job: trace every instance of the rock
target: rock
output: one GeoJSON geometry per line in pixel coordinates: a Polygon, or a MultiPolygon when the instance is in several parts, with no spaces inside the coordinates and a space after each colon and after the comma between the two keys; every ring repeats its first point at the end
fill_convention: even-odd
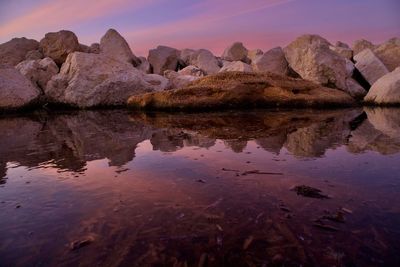
{"type": "Polygon", "coordinates": [[[240,42],[236,42],[234,43],[225,49],[221,57],[223,60],[230,61],[246,61],[248,53],[248,50],[242,45],[244,44],[240,42]]]}
{"type": "Polygon", "coordinates": [[[7,42],[0,45],[0,65],[7,65],[14,66],[25,59],[26,54],[30,51],[38,49],[39,43],[35,40],[24,38],[14,38],[7,42]]]}
{"type": "Polygon", "coordinates": [[[95,43],[91,44],[89,51],[89,53],[99,54],[100,52],[100,44],[98,43],[95,43]]]}
{"type": "Polygon", "coordinates": [[[252,72],[253,70],[251,66],[241,61],[232,61],[234,62],[229,62],[223,65],[223,66],[220,70],[220,72],[234,71],[243,72],[252,72]]]}
{"type": "Polygon", "coordinates": [[[195,51],[192,55],[190,59],[190,64],[196,66],[205,72],[206,75],[214,74],[218,73],[220,69],[218,61],[213,54],[209,51],[204,49],[202,49],[195,51]]]}
{"type": "Polygon", "coordinates": [[[170,81],[166,77],[156,74],[149,74],[143,76],[144,81],[151,85],[152,91],[162,91],[170,88],[170,81]]]}
{"type": "Polygon", "coordinates": [[[352,48],[354,55],[356,55],[362,51],[366,49],[371,49],[372,51],[375,47],[375,45],[368,41],[363,39],[355,41],[352,48]]]}
{"type": "Polygon", "coordinates": [[[0,65],[0,109],[16,109],[24,107],[29,105],[33,103],[40,96],[40,91],[25,77],[16,69],[13,67],[0,65]]]}
{"type": "Polygon", "coordinates": [[[78,41],[78,39],[74,33],[70,31],[62,30],[63,31],[47,33],[44,38],[40,42],[40,47],[45,57],[49,57],[53,59],[57,65],[61,66],[64,62],[69,54],[76,51],[79,51],[81,47],[78,41]]]}
{"type": "Polygon", "coordinates": [[[113,29],[109,29],[101,39],[100,42],[100,52],[105,55],[114,59],[133,64],[133,66],[137,66],[140,64],[140,60],[133,54],[127,42],[117,31],[113,29]]]}
{"type": "Polygon", "coordinates": [[[354,59],[356,63],[355,66],[357,69],[368,82],[371,85],[375,83],[378,79],[389,72],[387,68],[385,66],[376,56],[370,49],[366,49],[354,56],[354,59]]]}
{"type": "Polygon", "coordinates": [[[263,51],[260,49],[256,49],[248,51],[248,55],[247,56],[249,60],[250,60],[252,64],[256,58],[263,55],[263,51]]]}
{"type": "Polygon", "coordinates": [[[48,81],[55,75],[59,72],[59,68],[51,58],[48,57],[40,60],[26,60],[18,64],[16,67],[20,72],[23,75],[30,80],[41,89],[44,90],[48,81]]]}
{"type": "Polygon", "coordinates": [[[257,57],[253,62],[252,64],[254,71],[259,72],[271,72],[277,74],[283,75],[287,75],[288,73],[288,63],[285,57],[285,55],[281,47],[277,47],[268,51],[261,56],[257,57]]]}
{"type": "Polygon", "coordinates": [[[352,77],[355,69],[355,65],[354,64],[351,60],[347,59],[346,60],[346,78],[351,77],[352,77]]]}
{"type": "Polygon", "coordinates": [[[149,52],[148,60],[151,65],[153,69],[153,73],[163,75],[164,71],[169,70],[177,70],[178,64],[179,52],[177,49],[165,46],[159,46],[155,49],[151,49],[149,52]]]}
{"type": "Polygon", "coordinates": [[[350,49],[350,46],[347,44],[343,42],[339,41],[337,41],[335,45],[337,47],[346,48],[350,49]]]}
{"type": "Polygon", "coordinates": [[[349,60],[351,60],[353,57],[353,50],[349,49],[351,48],[347,48],[336,46],[330,46],[330,49],[338,54],[343,57],[349,60]]]}
{"type": "Polygon", "coordinates": [[[97,106],[113,106],[124,105],[129,96],[139,93],[149,92],[160,88],[160,84],[156,82],[152,85],[149,81],[154,80],[153,78],[149,79],[140,71],[136,69],[129,63],[120,61],[101,54],[91,54],[79,52],[74,52],[68,56],[66,61],[63,65],[59,74],[55,75],[47,84],[45,93],[51,102],[60,103],[82,108],[87,108],[97,106]]]}
{"type": "Polygon", "coordinates": [[[369,102],[377,104],[386,105],[400,104],[400,66],[392,72],[385,75],[376,81],[372,86],[368,93],[364,99],[365,102],[369,102]]]}
{"type": "Polygon", "coordinates": [[[345,59],[329,49],[330,44],[327,40],[317,35],[302,35],[286,47],[284,49],[285,55],[290,67],[304,79],[312,81],[325,86],[342,89],[346,89],[346,85],[345,81],[346,77],[346,63],[345,59]]]}
{"type": "Polygon", "coordinates": [[[190,65],[190,59],[193,54],[194,54],[195,50],[191,49],[183,49],[182,51],[181,49],[180,57],[179,57],[181,61],[185,63],[186,65],[190,65]]]}
{"type": "Polygon", "coordinates": [[[356,81],[352,78],[348,78],[347,80],[346,78],[346,85],[347,87],[346,92],[348,92],[353,98],[358,99],[363,99],[367,93],[367,91],[356,81]]]}
{"type": "Polygon", "coordinates": [[[131,97],[128,101],[128,107],[138,109],[146,109],[201,110],[242,108],[265,107],[293,107],[340,106],[353,105],[355,102],[349,95],[341,91],[320,86],[312,82],[273,74],[256,73],[224,72],[219,74],[203,77],[191,83],[186,87],[179,89],[141,95],[131,97]]]}
{"type": "Polygon", "coordinates": [[[90,53],[90,47],[86,45],[82,44],[79,44],[80,48],[79,51],[82,52],[86,53],[90,53]]]}
{"type": "Polygon", "coordinates": [[[197,67],[193,65],[190,65],[178,71],[178,74],[183,75],[188,75],[192,76],[201,77],[205,76],[205,75],[204,71],[197,67]]]}
{"type": "Polygon", "coordinates": [[[27,53],[25,56],[25,60],[35,60],[42,59],[44,57],[42,53],[38,50],[32,50],[28,52],[27,53]]]}
{"type": "Polygon", "coordinates": [[[393,71],[395,69],[400,66],[400,38],[393,38],[375,48],[374,51],[375,55],[379,58],[389,71],[393,71]]]}
{"type": "Polygon", "coordinates": [[[152,71],[150,63],[149,63],[145,57],[139,57],[140,63],[138,67],[137,65],[137,69],[138,69],[143,72],[147,74],[150,74],[152,71]]]}
{"type": "Polygon", "coordinates": [[[186,86],[192,82],[200,78],[199,76],[188,75],[182,74],[181,73],[169,70],[164,73],[164,76],[169,79],[170,83],[170,89],[181,88],[185,87],[186,86]]]}

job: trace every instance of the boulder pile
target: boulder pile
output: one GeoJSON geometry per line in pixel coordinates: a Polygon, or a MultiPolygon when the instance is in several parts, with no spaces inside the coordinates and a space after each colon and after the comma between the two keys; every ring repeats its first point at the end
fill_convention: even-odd
{"type": "Polygon", "coordinates": [[[352,47],[342,42],[332,43],[320,36],[307,34],[299,37],[284,47],[276,47],[264,52],[260,49],[249,50],[242,42],[236,42],[228,46],[219,58],[207,49],[178,49],[166,46],[159,46],[150,50],[147,57],[136,56],[132,51],[127,41],[115,29],[109,29],[98,43],[87,45],[81,44],[73,32],[64,30],[57,32],[47,33],[42,40],[38,41],[25,38],[15,38],[0,45],[0,110],[9,109],[16,109],[47,104],[61,104],[79,108],[89,108],[101,106],[124,106],[131,96],[130,106],[135,106],[132,99],[157,99],[168,96],[169,103],[180,103],[172,99],[181,95],[168,90],[191,90],[194,95],[207,95],[207,101],[202,97],[189,97],[190,101],[196,102],[195,107],[200,103],[213,102],[210,97],[223,97],[221,101],[231,100],[241,102],[245,107],[244,101],[268,103],[268,106],[288,105],[291,100],[294,106],[301,102],[307,106],[312,106],[316,103],[322,107],[330,103],[347,105],[357,103],[364,103],[374,105],[400,105],[400,38],[393,38],[381,44],[377,45],[365,40],[357,40],[352,47]],[[202,86],[211,81],[218,83],[218,87],[202,86]],[[313,90],[303,90],[305,84],[313,90]],[[149,92],[151,97],[144,95],[149,92]]]}

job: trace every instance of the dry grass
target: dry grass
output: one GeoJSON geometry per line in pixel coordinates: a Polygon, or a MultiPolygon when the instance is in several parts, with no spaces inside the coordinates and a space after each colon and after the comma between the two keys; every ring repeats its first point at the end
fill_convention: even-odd
{"type": "Polygon", "coordinates": [[[191,83],[187,87],[173,90],[146,94],[131,97],[128,101],[128,107],[136,109],[193,110],[203,110],[233,108],[258,107],[274,107],[278,106],[293,107],[319,107],[348,106],[354,104],[354,100],[348,95],[341,91],[320,86],[308,81],[278,75],[269,73],[256,73],[226,72],[205,77],[191,83]]]}

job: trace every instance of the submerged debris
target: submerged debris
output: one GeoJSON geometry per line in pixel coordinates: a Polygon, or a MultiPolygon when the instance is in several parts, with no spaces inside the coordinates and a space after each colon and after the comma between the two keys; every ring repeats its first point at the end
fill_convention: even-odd
{"type": "Polygon", "coordinates": [[[71,250],[73,251],[84,247],[88,245],[89,245],[94,242],[95,238],[92,236],[88,236],[80,240],[78,240],[71,242],[70,247],[71,250]]]}
{"type": "Polygon", "coordinates": [[[317,221],[312,225],[314,226],[321,229],[334,232],[339,231],[339,229],[333,226],[326,224],[322,222],[317,221]]]}
{"type": "Polygon", "coordinates": [[[305,197],[316,198],[323,199],[330,198],[322,193],[322,191],[316,188],[304,185],[299,185],[301,186],[295,186],[292,190],[296,192],[298,194],[296,195],[301,195],[305,197]]]}
{"type": "Polygon", "coordinates": [[[270,175],[283,175],[283,173],[277,172],[265,172],[258,170],[249,170],[251,171],[246,171],[241,174],[243,176],[250,174],[259,174],[263,175],[261,174],[270,175]]]}

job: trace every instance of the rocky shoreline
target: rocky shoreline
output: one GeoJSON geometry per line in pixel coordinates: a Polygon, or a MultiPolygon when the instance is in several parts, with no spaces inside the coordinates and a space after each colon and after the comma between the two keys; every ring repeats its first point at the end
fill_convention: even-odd
{"type": "Polygon", "coordinates": [[[326,108],[340,106],[365,105],[400,105],[400,38],[393,38],[379,45],[375,45],[365,40],[356,41],[352,47],[339,41],[334,45],[318,35],[304,35],[299,37],[284,48],[277,47],[265,52],[259,49],[249,50],[242,43],[237,42],[227,47],[220,57],[215,56],[208,50],[178,49],[162,46],[150,50],[147,58],[134,55],[125,39],[115,29],[109,29],[99,42],[89,46],[80,44],[75,34],[64,30],[47,34],[40,42],[24,38],[15,38],[0,45],[0,111],[31,109],[51,105],[84,109],[102,107],[117,107],[126,106],[133,109],[162,109],[175,110],[196,109],[200,110],[251,107],[311,107],[326,108]]]}

